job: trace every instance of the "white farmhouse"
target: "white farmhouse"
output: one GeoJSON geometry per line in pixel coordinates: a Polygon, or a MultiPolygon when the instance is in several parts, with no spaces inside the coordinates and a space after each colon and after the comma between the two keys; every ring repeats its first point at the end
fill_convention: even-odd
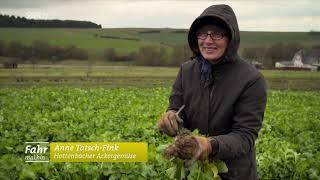
{"type": "Polygon", "coordinates": [[[308,70],[315,71],[319,70],[320,66],[320,50],[318,49],[314,49],[308,53],[308,56],[304,56],[303,50],[299,50],[298,53],[297,51],[291,61],[285,61],[277,62],[275,63],[275,67],[276,69],[289,70],[308,70]]]}

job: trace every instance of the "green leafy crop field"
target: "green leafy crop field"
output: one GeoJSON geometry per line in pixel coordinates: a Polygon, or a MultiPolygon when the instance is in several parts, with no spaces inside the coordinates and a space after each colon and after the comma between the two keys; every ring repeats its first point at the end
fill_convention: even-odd
{"type": "MultiPolygon", "coordinates": [[[[112,89],[96,88],[83,89],[67,87],[62,88],[52,87],[44,87],[40,88],[0,88],[0,179],[146,179],[170,179],[170,169],[173,165],[171,161],[163,158],[157,148],[161,145],[172,141],[172,139],[159,133],[156,128],[156,122],[167,107],[170,88],[116,88],[112,89]],[[71,142],[105,142],[109,141],[148,142],[148,161],[143,163],[24,163],[24,145],[26,141],[71,142]]],[[[286,91],[269,91],[267,108],[263,126],[256,143],[258,171],[261,179],[320,179],[320,136],[319,132],[320,124],[320,92],[286,91]]]]}

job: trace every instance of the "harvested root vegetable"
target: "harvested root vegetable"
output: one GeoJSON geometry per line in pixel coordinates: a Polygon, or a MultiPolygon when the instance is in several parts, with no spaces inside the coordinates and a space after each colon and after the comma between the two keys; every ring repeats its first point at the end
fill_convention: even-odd
{"type": "Polygon", "coordinates": [[[165,150],[164,154],[168,157],[176,157],[182,159],[189,160],[196,156],[198,152],[195,150],[199,149],[199,144],[197,141],[195,137],[194,137],[190,134],[181,134],[177,136],[174,143],[169,145],[165,150]]]}

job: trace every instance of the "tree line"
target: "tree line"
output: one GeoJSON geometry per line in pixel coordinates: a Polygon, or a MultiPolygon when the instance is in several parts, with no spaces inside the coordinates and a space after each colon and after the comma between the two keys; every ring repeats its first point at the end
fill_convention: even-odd
{"type": "Polygon", "coordinates": [[[88,59],[89,56],[87,50],[82,49],[72,45],[65,47],[58,46],[54,45],[51,45],[46,42],[40,41],[34,41],[30,46],[17,42],[13,41],[6,43],[2,41],[0,41],[0,56],[7,57],[11,57],[18,58],[20,62],[21,61],[25,61],[29,60],[33,63],[37,63],[38,61],[45,60],[49,60],[54,62],[59,61],[61,61],[67,59],[73,59],[84,60],[88,59]]]}
{"type": "MultiPolygon", "coordinates": [[[[148,66],[180,66],[184,61],[188,61],[193,54],[187,44],[183,45],[174,45],[169,49],[159,45],[149,45],[141,47],[137,52],[119,53],[116,49],[112,48],[105,49],[99,56],[103,58],[102,60],[111,62],[130,61],[135,65],[148,66]]],[[[25,45],[15,41],[9,42],[0,41],[0,56],[19,58],[19,63],[28,60],[32,63],[39,63],[44,60],[55,62],[61,61],[67,59],[71,59],[86,60],[90,58],[87,50],[79,48],[73,45],[63,47],[55,45],[51,45],[46,42],[40,41],[35,41],[30,45],[25,45]]],[[[275,62],[282,61],[290,61],[297,51],[304,48],[301,44],[291,43],[278,43],[265,46],[252,46],[243,48],[241,52],[241,57],[250,62],[259,62],[263,64],[264,68],[270,69],[274,68],[275,62]]],[[[315,45],[310,49],[320,49],[320,45],[315,45]]]]}
{"type": "Polygon", "coordinates": [[[117,52],[114,48],[109,48],[104,51],[104,59],[107,61],[119,62],[120,61],[132,61],[134,65],[149,66],[177,66],[181,65],[184,61],[190,60],[190,58],[192,55],[191,51],[188,46],[189,45],[178,45],[172,46],[172,50],[171,52],[166,48],[162,46],[152,45],[147,45],[142,47],[136,52],[131,52],[127,54],[121,54],[117,52]]]}
{"type": "Polygon", "coordinates": [[[0,27],[15,27],[42,28],[101,28],[101,25],[88,21],[84,21],[66,20],[42,20],[28,19],[24,17],[16,16],[4,15],[0,14],[0,27]]]}
{"type": "MultiPolygon", "coordinates": [[[[0,57],[12,57],[10,58],[16,62],[4,62],[9,64],[14,63],[30,62],[34,64],[41,63],[42,60],[57,62],[68,59],[85,60],[89,60],[89,54],[87,50],[79,48],[73,45],[63,47],[55,45],[51,45],[46,42],[40,41],[35,41],[30,45],[25,45],[19,42],[13,41],[10,42],[0,41],[0,57]]],[[[103,53],[103,60],[111,62],[130,61],[135,65],[148,66],[178,66],[185,61],[189,60],[191,56],[191,52],[187,45],[180,45],[172,46],[173,50],[169,54],[169,50],[162,46],[152,45],[142,46],[137,52],[130,52],[126,54],[117,52],[114,48],[110,48],[106,49],[103,53]]]]}

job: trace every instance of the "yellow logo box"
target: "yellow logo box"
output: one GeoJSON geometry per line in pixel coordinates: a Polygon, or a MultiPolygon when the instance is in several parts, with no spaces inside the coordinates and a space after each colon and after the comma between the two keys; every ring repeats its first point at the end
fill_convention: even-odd
{"type": "Polygon", "coordinates": [[[141,142],[50,142],[50,162],[146,162],[148,159],[148,147],[147,143],[141,142]]]}

